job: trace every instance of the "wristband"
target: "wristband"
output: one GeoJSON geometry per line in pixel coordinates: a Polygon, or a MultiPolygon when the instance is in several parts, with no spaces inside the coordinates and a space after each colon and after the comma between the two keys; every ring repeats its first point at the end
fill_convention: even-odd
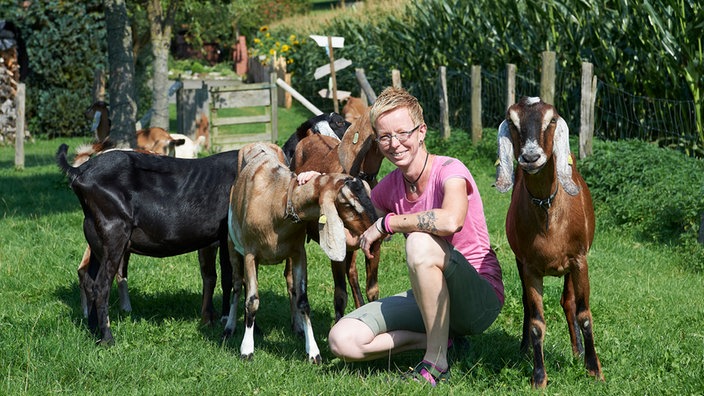
{"type": "Polygon", "coordinates": [[[387,234],[392,234],[395,232],[391,229],[390,225],[389,220],[391,216],[395,215],[395,213],[390,212],[385,215],[383,223],[383,227],[387,234]]]}
{"type": "Polygon", "coordinates": [[[380,218],[379,220],[374,223],[375,224],[375,228],[378,230],[380,234],[387,234],[383,228],[383,218],[380,218]]]}

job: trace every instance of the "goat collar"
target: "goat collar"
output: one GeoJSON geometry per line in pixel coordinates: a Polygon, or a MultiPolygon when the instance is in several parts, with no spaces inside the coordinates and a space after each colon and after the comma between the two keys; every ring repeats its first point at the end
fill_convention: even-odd
{"type": "Polygon", "coordinates": [[[546,217],[546,222],[545,226],[546,232],[548,231],[549,221],[549,210],[558,191],[559,185],[560,184],[556,183],[556,187],[554,192],[547,198],[541,199],[534,197],[526,187],[526,190],[531,198],[531,202],[545,211],[546,217]]]}
{"type": "Polygon", "coordinates": [[[293,189],[297,182],[297,180],[294,174],[289,185],[287,192],[287,200],[286,205],[285,214],[284,218],[290,218],[293,223],[299,223],[301,220],[295,210],[293,206],[292,199],[293,189]]]}

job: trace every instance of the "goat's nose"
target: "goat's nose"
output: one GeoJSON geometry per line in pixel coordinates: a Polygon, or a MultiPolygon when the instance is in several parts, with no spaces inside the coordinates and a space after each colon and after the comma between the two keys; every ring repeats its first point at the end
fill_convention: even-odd
{"type": "Polygon", "coordinates": [[[526,153],[522,155],[523,159],[526,163],[533,163],[537,161],[540,157],[540,155],[536,153],[526,153]]]}

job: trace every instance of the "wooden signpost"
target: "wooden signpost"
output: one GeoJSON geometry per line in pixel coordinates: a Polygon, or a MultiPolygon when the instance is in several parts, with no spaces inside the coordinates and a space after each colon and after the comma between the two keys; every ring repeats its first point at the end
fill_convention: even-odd
{"type": "Polygon", "coordinates": [[[347,97],[352,93],[346,91],[340,92],[337,91],[336,75],[336,70],[341,70],[351,65],[352,61],[342,58],[336,61],[334,58],[333,48],[342,48],[344,45],[344,37],[330,36],[311,35],[310,37],[321,47],[325,47],[329,57],[329,64],[317,68],[314,74],[316,80],[326,75],[330,74],[330,78],[329,89],[319,91],[320,95],[325,98],[330,97],[329,93],[331,90],[335,113],[339,113],[339,106],[338,99],[340,96],[347,97]]]}

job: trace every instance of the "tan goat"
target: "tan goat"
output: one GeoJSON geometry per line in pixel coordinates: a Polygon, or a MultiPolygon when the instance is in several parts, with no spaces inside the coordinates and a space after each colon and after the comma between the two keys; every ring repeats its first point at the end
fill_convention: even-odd
{"type": "Polygon", "coordinates": [[[594,345],[592,316],[589,304],[590,287],[588,275],[587,255],[593,240],[595,227],[594,213],[589,189],[574,165],[574,158],[570,155],[568,126],[553,107],[537,98],[522,98],[520,102],[511,106],[499,128],[498,137],[498,164],[496,186],[501,193],[513,188],[506,221],[507,238],[515,256],[522,285],[524,313],[521,350],[525,352],[532,346],[534,357],[534,365],[531,384],[538,389],[547,385],[543,348],[546,329],[543,308],[543,277],[548,276],[565,277],[561,302],[568,325],[573,352],[577,355],[584,353],[585,364],[589,374],[600,380],[604,379],[600,363],[594,345]],[[513,160],[517,160],[518,166],[514,174],[513,160]],[[580,331],[585,341],[583,346],[580,331]]]}
{"type": "Polygon", "coordinates": [[[254,143],[240,149],[238,177],[230,195],[229,232],[231,243],[230,255],[233,265],[234,297],[224,335],[228,337],[234,332],[239,297],[244,282],[246,291],[244,320],[245,324],[244,337],[240,347],[242,358],[252,358],[254,351],[253,331],[256,313],[259,307],[257,269],[259,265],[276,264],[284,260],[289,261],[292,271],[287,283],[291,305],[293,331],[304,334],[307,357],[311,363],[321,362],[320,352],[314,338],[309,316],[310,308],[307,297],[307,262],[305,244],[307,223],[314,222],[319,228],[321,248],[332,261],[340,261],[344,259],[347,249],[346,229],[353,237],[358,236],[377,219],[369,195],[369,186],[359,179],[340,173],[316,176],[303,185],[298,185],[295,175],[286,166],[282,149],[271,143],[254,143]]]}
{"type": "MultiPolygon", "coordinates": [[[[318,134],[311,135],[301,140],[296,147],[292,169],[295,173],[300,173],[313,170],[321,173],[344,173],[356,176],[365,181],[372,187],[376,185],[376,177],[384,157],[378,149],[367,111],[349,127],[347,131],[340,142],[331,137],[318,134]]],[[[342,317],[347,303],[347,294],[345,282],[345,273],[350,286],[355,307],[360,307],[364,302],[359,283],[356,265],[356,249],[351,249],[346,255],[344,261],[331,263],[335,287],[334,307],[336,321],[342,317]]],[[[378,278],[378,265],[380,257],[380,243],[375,243],[370,249],[374,256],[371,260],[365,256],[366,272],[366,294],[368,301],[374,301],[379,297],[378,278]]],[[[313,227],[307,234],[317,241],[317,228],[313,227]]]]}

